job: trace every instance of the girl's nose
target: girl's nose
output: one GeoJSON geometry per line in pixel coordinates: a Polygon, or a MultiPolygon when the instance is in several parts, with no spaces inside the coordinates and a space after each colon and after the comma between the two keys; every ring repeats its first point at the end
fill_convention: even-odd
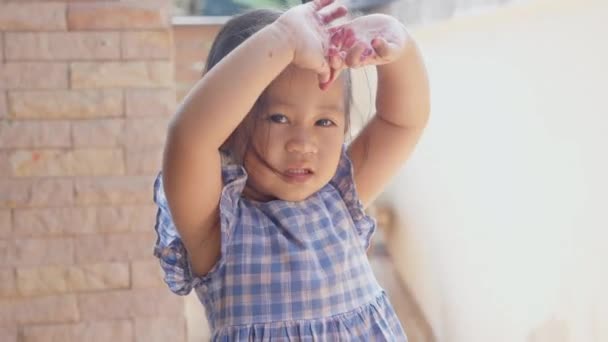
{"type": "Polygon", "coordinates": [[[293,132],[293,134],[287,142],[286,147],[287,152],[294,153],[308,154],[309,153],[317,153],[318,151],[317,145],[314,141],[313,137],[307,132],[303,129],[298,129],[293,132]]]}

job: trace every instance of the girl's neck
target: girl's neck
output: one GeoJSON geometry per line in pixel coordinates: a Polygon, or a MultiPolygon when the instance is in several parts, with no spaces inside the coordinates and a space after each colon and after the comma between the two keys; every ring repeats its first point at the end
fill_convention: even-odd
{"type": "Polygon", "coordinates": [[[276,197],[266,194],[263,193],[255,189],[249,181],[248,180],[242,192],[242,196],[247,199],[252,200],[258,202],[269,202],[277,199],[276,197]]]}

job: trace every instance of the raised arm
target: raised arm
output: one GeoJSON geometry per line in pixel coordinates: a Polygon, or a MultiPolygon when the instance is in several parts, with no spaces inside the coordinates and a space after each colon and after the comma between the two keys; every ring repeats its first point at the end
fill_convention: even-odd
{"type": "Polygon", "coordinates": [[[402,24],[392,17],[386,15],[376,14],[358,18],[335,31],[334,40],[345,43],[346,47],[338,43],[338,49],[348,53],[344,58],[332,58],[332,67],[357,67],[365,65],[377,65],[378,81],[376,104],[376,114],[364,128],[349,147],[349,154],[353,163],[355,181],[361,201],[367,206],[382,191],[413,151],[428,121],[430,110],[430,95],[428,78],[421,53],[416,43],[402,24]]]}
{"type": "Polygon", "coordinates": [[[430,112],[429,87],[424,65],[418,47],[411,39],[402,57],[392,63],[378,66],[378,84],[376,104],[376,114],[350,146],[349,152],[353,161],[355,182],[361,199],[365,206],[371,203],[382,191],[410,156],[419,140],[427,123],[430,112]]]}
{"type": "Polygon", "coordinates": [[[196,84],[179,107],[169,127],[163,162],[163,176],[164,188],[174,222],[188,252],[194,273],[200,275],[206,274],[220,258],[220,226],[218,209],[222,186],[220,155],[218,149],[248,113],[261,93],[282,70],[291,63],[317,71],[322,82],[329,79],[329,67],[325,61],[321,34],[325,31],[320,27],[345,13],[344,9],[323,14],[319,12],[333,0],[318,0],[312,3],[295,7],[284,14],[274,23],[265,27],[246,40],[218,63],[196,84]]]}
{"type": "Polygon", "coordinates": [[[253,105],[259,95],[270,82],[291,61],[290,52],[274,24],[270,25],[258,32],[236,49],[201,79],[190,92],[180,106],[169,127],[163,162],[163,178],[164,188],[173,219],[188,252],[194,273],[201,275],[206,274],[213,266],[220,256],[219,200],[222,187],[220,155],[218,149],[240,122],[253,105]]]}

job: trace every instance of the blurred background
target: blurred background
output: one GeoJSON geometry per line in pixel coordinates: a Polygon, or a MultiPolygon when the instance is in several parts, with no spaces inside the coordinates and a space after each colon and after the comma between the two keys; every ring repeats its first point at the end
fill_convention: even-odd
{"type": "MultiPolygon", "coordinates": [[[[432,89],[432,114],[427,130],[415,152],[388,189],[369,210],[378,218],[379,230],[369,255],[376,273],[385,287],[412,342],[608,342],[608,232],[608,126],[606,92],[608,88],[608,2],[601,0],[342,0],[358,14],[377,12],[392,14],[405,22],[425,56],[432,89]]],[[[152,181],[159,169],[167,122],[180,100],[200,76],[212,39],[229,16],[251,7],[290,7],[295,1],[265,0],[80,0],[0,1],[0,341],[206,341],[209,335],[202,307],[194,295],[183,298],[171,294],[162,281],[158,262],[153,256],[155,208],[152,202],[152,181]]],[[[373,67],[355,71],[355,113],[360,127],[374,110],[375,75],[373,67]]]]}

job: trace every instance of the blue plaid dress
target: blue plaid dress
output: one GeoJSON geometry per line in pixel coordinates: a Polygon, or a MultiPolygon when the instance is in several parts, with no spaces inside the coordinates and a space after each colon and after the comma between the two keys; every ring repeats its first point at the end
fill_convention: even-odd
{"type": "Polygon", "coordinates": [[[290,202],[278,200],[262,203],[249,200],[240,196],[248,177],[243,167],[232,164],[222,166],[224,186],[220,201],[221,239],[221,258],[206,276],[193,276],[186,250],[173,223],[164,192],[160,173],[154,184],[155,203],[159,206],[156,227],[158,237],[154,251],[165,273],[165,281],[173,292],[184,296],[194,289],[205,308],[215,341],[407,341],[406,336],[384,291],[377,282],[365,253],[376,226],[374,220],[366,215],[356,193],[352,175],[352,164],[343,151],[335,176],[327,185],[304,201],[290,202]]]}

